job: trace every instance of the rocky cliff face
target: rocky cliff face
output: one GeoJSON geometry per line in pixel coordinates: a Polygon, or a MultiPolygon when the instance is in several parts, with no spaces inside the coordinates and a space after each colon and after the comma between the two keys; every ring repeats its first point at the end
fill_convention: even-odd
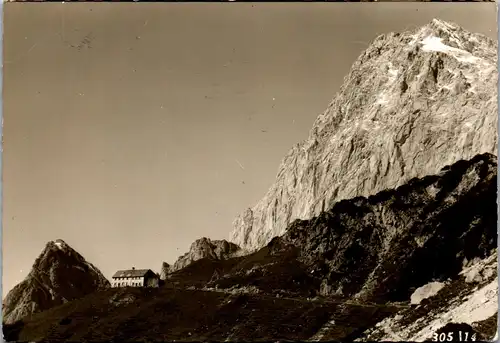
{"type": "Polygon", "coordinates": [[[440,174],[412,180],[396,189],[383,191],[367,198],[359,197],[338,202],[329,210],[310,220],[296,220],[283,236],[274,238],[269,244],[269,248],[276,251],[299,249],[298,259],[309,267],[309,273],[322,279],[319,292],[324,295],[337,295],[378,302],[395,301],[409,301],[410,296],[415,289],[433,281],[452,279],[458,275],[464,265],[476,258],[484,258],[491,255],[497,246],[497,158],[490,154],[484,154],[467,161],[460,161],[443,169],[440,174]]]}
{"type": "Polygon", "coordinates": [[[48,243],[33,265],[32,269],[26,278],[8,293],[3,303],[3,322],[8,324],[30,315],[84,296],[95,291],[109,286],[109,282],[95,266],[88,262],[78,253],[62,240],[55,240],[48,243]]]}
{"type": "Polygon", "coordinates": [[[182,256],[179,257],[172,267],[170,267],[169,272],[173,272],[183,268],[193,262],[204,258],[208,258],[218,260],[224,260],[233,257],[240,251],[240,247],[233,243],[231,243],[225,240],[212,240],[204,237],[192,243],[189,251],[182,256]]]}
{"type": "Polygon", "coordinates": [[[275,236],[282,235],[293,220],[311,218],[337,201],[358,196],[366,196],[404,184],[410,179],[436,173],[443,167],[461,159],[470,159],[476,154],[488,152],[496,154],[497,136],[497,94],[496,43],[483,35],[470,33],[455,25],[439,20],[434,20],[429,24],[415,31],[380,35],[353,65],[340,90],[325,112],[317,118],[307,140],[293,147],[281,163],[275,182],[261,201],[236,218],[230,240],[247,250],[255,250],[265,245],[275,236]]]}

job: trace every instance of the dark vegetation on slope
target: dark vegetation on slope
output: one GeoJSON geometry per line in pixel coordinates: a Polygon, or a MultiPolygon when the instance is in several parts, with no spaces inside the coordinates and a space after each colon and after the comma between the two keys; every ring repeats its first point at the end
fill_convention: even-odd
{"type": "Polygon", "coordinates": [[[113,341],[117,342],[138,341],[170,341],[174,340],[195,341],[212,340],[216,341],[231,340],[306,340],[316,333],[332,315],[336,316],[338,324],[334,339],[348,342],[356,331],[368,328],[388,315],[395,313],[399,308],[388,306],[361,306],[330,302],[316,302],[293,299],[279,299],[269,296],[240,294],[234,295],[218,292],[172,289],[167,288],[151,289],[128,288],[101,291],[33,316],[25,320],[4,327],[4,334],[7,339],[23,342],[30,341],[52,342],[71,341],[113,341]]]}
{"type": "Polygon", "coordinates": [[[259,291],[268,294],[280,294],[288,296],[294,296],[313,297],[317,295],[321,280],[308,273],[307,268],[297,258],[298,254],[298,250],[294,248],[288,249],[284,251],[273,251],[270,247],[265,247],[248,256],[239,263],[226,275],[208,284],[209,287],[216,287],[224,289],[241,286],[253,286],[259,289],[259,291]]]}
{"type": "Polygon", "coordinates": [[[297,258],[297,249],[289,249],[285,251],[274,251],[266,246],[258,251],[246,256],[233,258],[226,260],[217,260],[206,258],[196,261],[184,268],[168,275],[164,285],[180,288],[194,287],[199,288],[205,287],[222,289],[253,286],[259,289],[260,294],[279,294],[294,297],[300,296],[311,297],[318,295],[317,291],[321,280],[308,273],[306,268],[297,258]]]}
{"type": "Polygon", "coordinates": [[[183,268],[168,275],[165,281],[166,286],[171,285],[180,288],[193,286],[198,288],[204,286],[219,274],[221,275],[229,272],[245,257],[238,257],[226,260],[217,260],[209,258],[205,258],[195,261],[183,268]]]}

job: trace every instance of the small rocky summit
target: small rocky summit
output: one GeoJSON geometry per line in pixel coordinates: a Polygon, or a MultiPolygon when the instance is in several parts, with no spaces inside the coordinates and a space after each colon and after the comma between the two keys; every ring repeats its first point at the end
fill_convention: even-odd
{"type": "Polygon", "coordinates": [[[165,280],[170,272],[171,267],[167,262],[163,262],[162,265],[160,274],[160,278],[161,280],[165,280]]]}
{"type": "Polygon", "coordinates": [[[354,63],[339,92],[325,111],[317,118],[307,139],[293,147],[282,161],[275,181],[263,199],[236,218],[230,240],[246,250],[255,250],[264,246],[274,237],[285,233],[287,226],[296,219],[310,219],[340,200],[372,195],[380,191],[400,186],[412,178],[438,173],[441,168],[462,159],[467,160],[478,154],[487,153],[497,154],[497,43],[484,35],[471,33],[454,24],[435,19],[431,23],[413,31],[380,35],[354,63]]]}
{"type": "Polygon", "coordinates": [[[173,272],[183,268],[195,261],[205,258],[208,258],[216,260],[224,260],[235,256],[241,250],[239,246],[225,240],[211,240],[208,238],[204,237],[193,242],[188,252],[178,258],[178,259],[170,269],[169,272],[173,272]]]}
{"type": "Polygon", "coordinates": [[[44,249],[34,263],[32,269],[26,278],[9,292],[3,302],[3,323],[8,324],[35,313],[40,312],[78,298],[82,297],[99,289],[109,287],[110,283],[99,270],[62,240],[58,239],[47,243],[44,249]]]}

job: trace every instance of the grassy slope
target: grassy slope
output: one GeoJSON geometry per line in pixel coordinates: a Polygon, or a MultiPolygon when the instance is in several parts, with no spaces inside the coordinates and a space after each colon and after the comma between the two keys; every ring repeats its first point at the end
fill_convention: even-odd
{"type": "Polygon", "coordinates": [[[94,293],[86,297],[35,315],[21,323],[3,329],[7,339],[22,341],[148,341],[183,340],[188,341],[211,340],[261,340],[281,339],[290,340],[306,340],[316,333],[334,314],[337,318],[338,329],[334,336],[328,338],[338,340],[347,339],[354,333],[367,328],[388,315],[395,312],[396,308],[373,306],[360,306],[329,302],[314,302],[297,299],[282,299],[269,296],[255,295],[231,295],[224,293],[194,290],[172,289],[166,287],[159,289],[111,289],[94,293]],[[124,298],[135,299],[131,302],[116,306],[117,301],[124,298]],[[17,325],[18,334],[11,329],[17,325]],[[114,304],[110,303],[110,299],[115,299],[114,304]]]}

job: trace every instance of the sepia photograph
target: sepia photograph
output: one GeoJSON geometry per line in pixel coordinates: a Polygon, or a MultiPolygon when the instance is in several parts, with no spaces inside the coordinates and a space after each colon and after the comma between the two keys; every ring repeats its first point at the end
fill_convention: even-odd
{"type": "Polygon", "coordinates": [[[359,341],[434,342],[498,340],[497,163],[498,124],[497,9],[493,2],[459,3],[388,2],[382,3],[273,2],[267,3],[122,3],[96,2],[8,3],[3,4],[2,329],[5,342],[104,342],[359,341]]]}

